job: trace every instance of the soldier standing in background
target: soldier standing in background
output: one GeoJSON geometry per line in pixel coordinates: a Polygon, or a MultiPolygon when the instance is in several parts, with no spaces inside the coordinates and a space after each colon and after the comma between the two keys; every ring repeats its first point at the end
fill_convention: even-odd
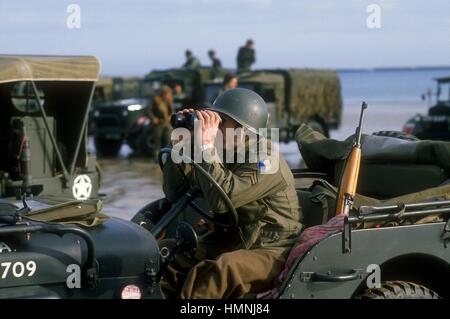
{"type": "Polygon", "coordinates": [[[254,44],[253,40],[249,39],[247,41],[245,46],[239,48],[238,54],[237,57],[237,72],[239,73],[243,72],[250,71],[251,65],[256,62],[254,44]]]}
{"type": "Polygon", "coordinates": [[[188,69],[196,69],[200,67],[201,66],[199,61],[197,57],[194,56],[191,50],[186,50],[185,53],[186,61],[183,65],[183,68],[188,69]]]}
{"type": "Polygon", "coordinates": [[[210,78],[214,79],[220,75],[220,72],[222,68],[221,60],[216,57],[216,52],[213,50],[209,50],[208,53],[208,55],[212,63],[211,68],[210,78]]]}
{"type": "Polygon", "coordinates": [[[168,86],[164,85],[155,97],[153,103],[149,107],[149,114],[151,118],[153,126],[154,142],[154,158],[157,159],[157,156],[160,149],[168,145],[170,141],[171,128],[170,123],[170,115],[174,112],[173,99],[172,89],[168,86]]]}

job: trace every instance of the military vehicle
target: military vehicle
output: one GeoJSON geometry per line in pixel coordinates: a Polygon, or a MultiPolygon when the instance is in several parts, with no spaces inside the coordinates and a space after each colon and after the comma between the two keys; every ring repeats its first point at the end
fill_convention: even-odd
{"type": "MultiPolygon", "coordinates": [[[[363,136],[361,174],[358,185],[358,193],[349,217],[334,217],[338,182],[350,143],[331,140],[303,125],[297,135],[303,157],[307,160],[309,169],[294,169],[293,173],[296,180],[298,196],[302,207],[305,229],[292,249],[286,264],[270,290],[241,297],[246,298],[316,299],[327,298],[390,299],[430,299],[450,297],[450,185],[450,144],[428,146],[420,142],[379,135],[363,136]],[[428,153],[415,164],[410,157],[400,154],[428,153]],[[427,173],[431,171],[440,171],[439,177],[427,173]],[[429,156],[439,150],[440,156],[429,156]],[[325,234],[316,240],[317,234],[325,234]]],[[[194,185],[173,204],[163,198],[145,206],[134,216],[133,221],[147,229],[157,238],[177,238],[177,244],[172,251],[167,247],[163,247],[160,274],[173,258],[174,252],[183,252],[188,256],[195,255],[197,248],[203,237],[194,228],[200,217],[220,227],[224,227],[223,221],[228,220],[231,227],[236,225],[238,216],[232,201],[211,175],[194,162],[190,161],[198,173],[207,177],[218,192],[229,209],[227,218],[218,220],[208,209],[200,189],[194,185]]],[[[162,167],[172,150],[164,148],[159,156],[162,167]]]]}
{"type": "Polygon", "coordinates": [[[147,109],[150,100],[147,98],[128,98],[108,102],[98,103],[94,106],[92,113],[92,121],[90,133],[93,136],[97,154],[100,156],[111,156],[116,155],[124,141],[127,141],[133,150],[139,153],[142,152],[146,153],[148,148],[152,148],[153,143],[150,130],[151,125],[147,109]]]}
{"type": "Polygon", "coordinates": [[[146,115],[146,108],[154,93],[150,83],[142,78],[134,77],[125,78],[119,77],[101,77],[96,85],[92,106],[90,111],[89,134],[93,136],[96,149],[97,155],[102,156],[109,156],[116,155],[124,141],[127,141],[136,152],[140,152],[141,146],[145,147],[144,143],[152,143],[147,135],[149,131],[146,126],[149,126],[146,115]]]}
{"type": "Polygon", "coordinates": [[[142,78],[138,77],[101,77],[96,84],[93,100],[94,104],[98,102],[106,102],[132,98],[148,98],[153,95],[153,91],[151,85],[142,78]]]}
{"type": "Polygon", "coordinates": [[[90,110],[88,132],[92,133],[93,126],[94,112],[98,104],[104,106],[114,101],[131,99],[136,98],[149,98],[153,96],[153,90],[143,78],[135,77],[105,77],[107,76],[99,78],[95,87],[93,99],[90,110]]]}
{"type": "Polygon", "coordinates": [[[88,113],[100,67],[97,58],[85,56],[10,56],[0,55],[0,62],[0,150],[0,298],[112,298],[161,297],[160,291],[153,280],[158,269],[159,257],[157,243],[147,231],[130,222],[106,216],[101,213],[101,202],[97,198],[99,178],[95,158],[87,153],[86,146],[88,113]]]}
{"type": "Polygon", "coordinates": [[[416,115],[407,121],[402,130],[407,134],[411,134],[421,139],[450,141],[450,77],[444,77],[435,79],[437,83],[437,95],[436,104],[430,108],[427,115],[416,114],[416,115]]]}
{"type": "MultiPolygon", "coordinates": [[[[293,139],[295,132],[300,125],[304,123],[328,136],[330,129],[337,129],[341,123],[342,101],[340,83],[337,73],[333,71],[306,69],[290,69],[286,70],[277,69],[273,70],[258,70],[240,74],[238,86],[253,90],[262,96],[268,105],[270,114],[269,127],[280,129],[279,134],[280,141],[289,141],[293,139]]],[[[205,100],[212,103],[222,88],[221,83],[209,83],[205,88],[205,100]]]]}

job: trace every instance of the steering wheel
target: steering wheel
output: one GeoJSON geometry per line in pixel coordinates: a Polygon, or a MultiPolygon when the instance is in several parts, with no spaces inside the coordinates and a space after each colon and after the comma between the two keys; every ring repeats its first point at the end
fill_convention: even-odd
{"type": "MultiPolygon", "coordinates": [[[[223,213],[227,216],[226,220],[231,222],[229,224],[225,224],[216,217],[200,207],[192,201],[187,204],[196,211],[196,212],[207,220],[217,225],[221,226],[225,228],[236,226],[238,225],[238,215],[236,210],[231,200],[224,190],[210,174],[202,167],[198,163],[194,162],[191,158],[185,155],[177,154],[177,156],[181,156],[183,162],[187,163],[191,165],[210,182],[218,193],[228,209],[226,213],[223,213]]],[[[167,160],[167,156],[171,156],[173,150],[170,148],[164,148],[160,150],[159,159],[159,164],[162,169],[166,160],[167,160]]],[[[179,169],[189,186],[190,184],[188,181],[181,168],[180,164],[175,163],[179,169]]],[[[191,186],[191,190],[194,190],[195,186],[191,186]]]]}

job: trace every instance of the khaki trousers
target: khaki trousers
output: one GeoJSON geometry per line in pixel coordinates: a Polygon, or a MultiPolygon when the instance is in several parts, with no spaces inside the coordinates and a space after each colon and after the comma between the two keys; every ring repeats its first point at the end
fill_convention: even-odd
{"type": "Polygon", "coordinates": [[[168,267],[161,281],[162,288],[167,298],[198,299],[214,299],[237,298],[250,293],[257,293],[273,287],[272,286],[275,278],[280,272],[285,263],[287,254],[289,250],[285,248],[271,248],[243,249],[223,253],[212,259],[205,259],[200,261],[187,258],[181,254],[177,254],[175,259],[168,267]]]}

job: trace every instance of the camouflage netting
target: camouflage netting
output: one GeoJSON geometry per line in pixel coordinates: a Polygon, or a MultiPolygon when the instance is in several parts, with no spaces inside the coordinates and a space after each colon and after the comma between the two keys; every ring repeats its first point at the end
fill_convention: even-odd
{"type": "Polygon", "coordinates": [[[290,97],[290,107],[292,116],[296,118],[307,118],[318,113],[322,113],[324,118],[331,118],[335,114],[340,122],[340,119],[342,106],[341,89],[339,78],[336,72],[331,70],[294,69],[291,69],[287,71],[292,82],[290,97]]]}

